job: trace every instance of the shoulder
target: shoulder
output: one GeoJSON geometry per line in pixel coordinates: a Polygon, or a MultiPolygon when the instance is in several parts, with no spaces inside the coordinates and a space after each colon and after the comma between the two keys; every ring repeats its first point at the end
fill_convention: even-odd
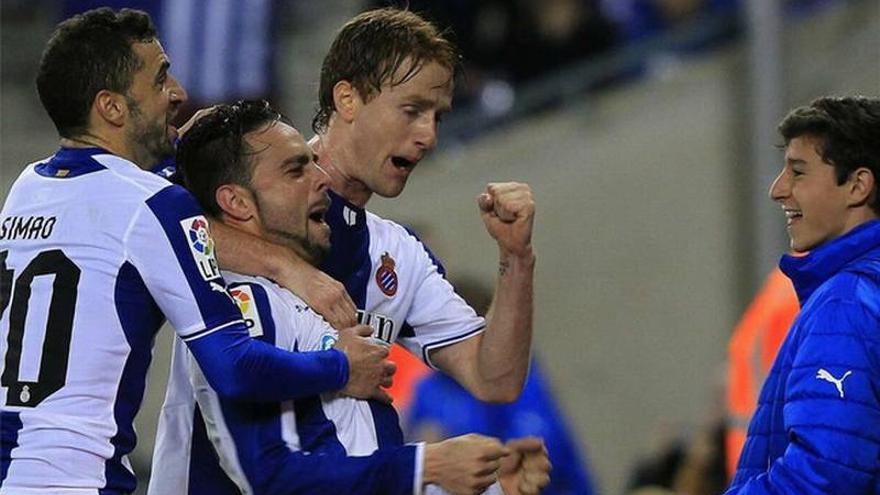
{"type": "Polygon", "coordinates": [[[110,154],[98,154],[91,156],[93,160],[104,166],[110,171],[116,182],[121,186],[126,187],[139,192],[142,197],[147,198],[167,187],[172,183],[158,175],[141,169],[131,162],[123,158],[110,154]]]}
{"type": "Polygon", "coordinates": [[[381,250],[392,249],[399,254],[403,252],[428,265],[434,265],[441,275],[445,275],[445,268],[440,260],[434,254],[424,241],[411,229],[394,221],[380,217],[367,211],[367,224],[369,228],[372,244],[381,250]]]}
{"type": "Polygon", "coordinates": [[[241,311],[252,336],[256,337],[265,336],[264,340],[274,341],[280,347],[292,347],[294,341],[301,341],[312,333],[332,329],[321,316],[313,310],[298,296],[268,279],[224,271],[223,275],[227,283],[229,293],[241,311]]]}

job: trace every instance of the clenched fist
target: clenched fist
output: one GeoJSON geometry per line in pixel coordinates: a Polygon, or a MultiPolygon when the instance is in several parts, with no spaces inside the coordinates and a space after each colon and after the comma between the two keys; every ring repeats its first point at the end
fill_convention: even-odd
{"type": "Polygon", "coordinates": [[[525,256],[531,254],[531,240],[535,209],[535,204],[530,187],[526,184],[513,182],[491,183],[487,185],[486,190],[477,197],[477,201],[483,221],[489,234],[495,239],[503,253],[518,256],[525,256]]]}

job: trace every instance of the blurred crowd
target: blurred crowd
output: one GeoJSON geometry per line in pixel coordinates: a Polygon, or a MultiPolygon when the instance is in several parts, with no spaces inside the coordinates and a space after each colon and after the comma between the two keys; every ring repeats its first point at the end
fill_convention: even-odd
{"type": "MultiPolygon", "coordinates": [[[[523,87],[571,67],[613,57],[628,48],[636,50],[627,63],[615,64],[595,77],[568,82],[567,93],[593,90],[662,70],[670,61],[717,47],[739,35],[744,0],[496,0],[475,1],[463,0],[364,0],[363,9],[392,5],[410,8],[447,30],[463,52],[463,70],[456,88],[456,109],[467,108],[478,115],[493,117],[504,116],[512,110],[523,87]],[[665,42],[657,41],[678,31],[689,31],[693,34],[665,42]]],[[[278,23],[303,0],[215,0],[207,10],[199,0],[64,0],[61,18],[99,6],[132,7],[147,11],[157,21],[166,50],[175,62],[175,73],[189,92],[191,108],[242,98],[277,97],[277,45],[278,23]]],[[[785,15],[797,16],[840,0],[785,0],[785,15]]]]}

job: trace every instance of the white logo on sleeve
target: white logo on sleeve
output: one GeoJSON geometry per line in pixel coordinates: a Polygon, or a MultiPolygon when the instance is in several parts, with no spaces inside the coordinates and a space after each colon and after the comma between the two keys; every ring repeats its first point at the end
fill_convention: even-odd
{"type": "Polygon", "coordinates": [[[204,216],[199,215],[182,220],[180,224],[188,241],[189,247],[203,279],[207,281],[220,277],[220,271],[214,253],[214,242],[210,235],[208,223],[204,216]]]}
{"type": "Polygon", "coordinates": [[[848,376],[852,374],[852,371],[846,371],[843,376],[839,380],[832,375],[827,370],[823,369],[819,369],[815,378],[818,379],[827,381],[834,384],[838,391],[841,398],[844,398],[843,382],[848,376]]]}

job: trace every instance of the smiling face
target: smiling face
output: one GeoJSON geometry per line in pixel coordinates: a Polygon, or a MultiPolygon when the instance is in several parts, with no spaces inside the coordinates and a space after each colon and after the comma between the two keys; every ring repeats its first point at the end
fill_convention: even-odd
{"type": "Polygon", "coordinates": [[[838,186],[834,167],[822,160],[818,147],[821,143],[819,139],[807,135],[791,139],[786,148],[784,167],[773,183],[770,190],[770,197],[781,205],[786,216],[791,249],[797,252],[809,251],[826,242],[842,235],[853,227],[850,212],[850,179],[838,186]]]}
{"type": "MultiPolygon", "coordinates": [[[[367,101],[354,91],[348,137],[347,156],[352,158],[336,164],[350,178],[361,183],[367,191],[367,197],[374,192],[384,197],[396,197],[401,193],[410,174],[418,163],[436,145],[438,128],[441,118],[451,107],[453,85],[451,71],[438,63],[428,62],[412,77],[404,83],[393,86],[386,84],[367,101]]],[[[391,81],[397,78],[408,69],[408,64],[403,64],[391,81]]]]}
{"type": "Polygon", "coordinates": [[[148,42],[137,42],[132,44],[132,51],[142,60],[142,66],[133,76],[131,85],[125,97],[129,113],[128,128],[126,132],[128,146],[135,155],[135,162],[144,168],[149,168],[164,159],[174,155],[174,142],[177,136],[176,128],[170,123],[176,114],[180,105],[186,101],[187,95],[176,79],[167,72],[170,66],[168,58],[159,42],[154,40],[148,42]]]}
{"type": "Polygon", "coordinates": [[[328,177],[315,163],[313,153],[296,129],[279,121],[247,134],[244,139],[251,151],[249,157],[252,171],[249,189],[253,197],[255,205],[254,219],[265,239],[290,247],[310,262],[317,263],[330,248],[330,229],[323,219],[329,205],[328,177]]]}

